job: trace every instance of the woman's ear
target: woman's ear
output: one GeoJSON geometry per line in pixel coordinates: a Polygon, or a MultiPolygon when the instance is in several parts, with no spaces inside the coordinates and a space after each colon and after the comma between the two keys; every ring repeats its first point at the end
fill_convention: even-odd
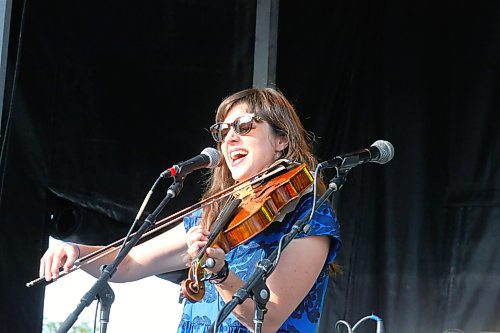
{"type": "Polygon", "coordinates": [[[288,146],[288,137],[284,135],[280,136],[278,136],[277,139],[275,148],[277,152],[281,152],[285,150],[288,146]]]}

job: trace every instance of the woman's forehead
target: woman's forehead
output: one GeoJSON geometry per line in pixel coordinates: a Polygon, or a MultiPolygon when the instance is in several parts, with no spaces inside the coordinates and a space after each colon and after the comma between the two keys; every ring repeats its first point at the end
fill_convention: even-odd
{"type": "Polygon", "coordinates": [[[241,116],[252,112],[246,103],[239,103],[234,105],[228,110],[228,111],[225,116],[223,122],[226,122],[230,123],[234,121],[237,118],[241,116]]]}

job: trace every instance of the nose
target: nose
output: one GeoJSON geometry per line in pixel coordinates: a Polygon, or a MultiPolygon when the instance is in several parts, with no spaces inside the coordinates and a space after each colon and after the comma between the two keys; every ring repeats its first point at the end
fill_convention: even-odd
{"type": "Polygon", "coordinates": [[[233,126],[231,126],[229,130],[224,139],[224,142],[227,143],[233,141],[237,141],[235,140],[239,139],[239,135],[236,133],[233,126]]]}

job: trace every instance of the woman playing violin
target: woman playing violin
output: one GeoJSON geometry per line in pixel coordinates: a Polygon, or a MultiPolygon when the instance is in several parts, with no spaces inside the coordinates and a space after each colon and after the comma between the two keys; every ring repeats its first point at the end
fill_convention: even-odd
{"type": "MultiPolygon", "coordinates": [[[[266,169],[278,159],[285,159],[306,164],[309,170],[315,169],[317,162],[311,151],[309,138],[292,106],[280,92],[270,88],[244,90],[227,97],[217,109],[216,122],[210,129],[219,150],[224,158],[212,172],[205,197],[213,195],[266,169]]],[[[276,268],[267,280],[270,296],[263,325],[263,332],[315,332],[318,326],[328,279],[328,271],[339,247],[339,235],[338,224],[332,210],[327,204],[323,204],[315,213],[310,223],[311,231],[293,240],[282,254],[276,268]]],[[[205,257],[214,259],[215,265],[205,270],[217,278],[206,284],[205,296],[198,302],[185,301],[179,332],[205,332],[214,321],[222,307],[254,272],[256,264],[275,249],[282,235],[289,232],[295,221],[307,215],[312,205],[311,193],[302,196],[292,212],[288,213],[280,222],[275,222],[257,235],[226,253],[219,247],[208,247],[205,257]]],[[[149,276],[186,268],[186,254],[194,259],[207,242],[211,225],[221,210],[222,204],[214,204],[206,207],[184,218],[184,223],[156,237],[133,248],[114,274],[112,281],[117,282],[133,281],[149,276]]],[[[59,277],[59,266],[68,271],[77,258],[94,251],[97,247],[67,243],[62,243],[48,250],[41,259],[40,274],[48,280],[59,277]]],[[[254,330],[254,302],[248,298],[244,303],[238,306],[222,325],[220,332],[239,333],[254,330]]],[[[111,258],[105,257],[83,268],[92,275],[98,276],[100,264],[111,262],[111,258]]],[[[324,192],[325,186],[318,178],[318,193],[324,192]]]]}

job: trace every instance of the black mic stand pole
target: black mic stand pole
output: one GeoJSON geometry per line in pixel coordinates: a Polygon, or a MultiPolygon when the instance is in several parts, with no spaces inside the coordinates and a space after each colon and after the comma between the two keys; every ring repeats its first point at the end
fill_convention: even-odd
{"type": "Polygon", "coordinates": [[[174,178],[174,182],[170,186],[165,197],[155,210],[147,217],[133,237],[125,245],[117,255],[111,264],[101,267],[101,274],[95,283],[88,292],[84,295],[76,308],[66,319],[58,329],[56,333],[65,333],[73,326],[81,312],[93,302],[95,298],[100,298],[101,302],[105,302],[105,311],[101,313],[101,332],[105,332],[109,318],[110,307],[114,298],[114,294],[111,289],[108,283],[118,266],[130,251],[138,242],[143,234],[155,223],[156,219],[168,202],[179,194],[183,186],[183,178],[174,178]],[[109,289],[113,295],[113,297],[110,296],[109,289]]]}
{"type": "MultiPolygon", "coordinates": [[[[100,305],[100,326],[99,333],[106,333],[107,329],[107,325],[109,322],[109,317],[112,303],[114,302],[115,296],[114,292],[110,286],[109,283],[105,283],[102,288],[96,296],[100,305]]],[[[101,265],[101,273],[106,267],[106,265],[101,265]]]]}
{"type": "MultiPolygon", "coordinates": [[[[255,303],[254,328],[255,333],[261,333],[264,316],[267,311],[266,305],[269,299],[270,293],[265,281],[274,269],[275,261],[280,254],[301,231],[307,232],[309,228],[309,223],[310,216],[309,212],[305,217],[295,222],[290,232],[284,236],[282,246],[274,250],[269,256],[258,263],[255,271],[246,283],[233,296],[232,300],[225,304],[220,311],[214,324],[209,327],[208,332],[215,333],[221,324],[229,315],[237,305],[242,304],[247,298],[252,297],[255,303]]],[[[337,168],[336,176],[330,180],[328,188],[322,196],[316,201],[316,207],[320,207],[332,194],[340,189],[346,180],[346,176],[351,168],[337,168]]]]}

